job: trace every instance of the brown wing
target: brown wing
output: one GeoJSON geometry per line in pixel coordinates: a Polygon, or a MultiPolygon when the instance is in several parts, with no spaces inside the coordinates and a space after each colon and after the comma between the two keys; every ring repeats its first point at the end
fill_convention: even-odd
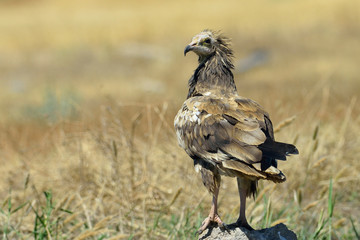
{"type": "Polygon", "coordinates": [[[267,113],[254,101],[247,99],[229,99],[215,98],[208,96],[201,96],[188,99],[184,104],[175,119],[175,126],[180,144],[193,159],[201,159],[213,165],[216,165],[224,170],[224,172],[230,175],[229,170],[252,176],[259,178],[275,178],[276,182],[285,180],[285,176],[271,162],[276,159],[264,155],[260,146],[268,145],[268,142],[274,142],[272,126],[267,113]]]}

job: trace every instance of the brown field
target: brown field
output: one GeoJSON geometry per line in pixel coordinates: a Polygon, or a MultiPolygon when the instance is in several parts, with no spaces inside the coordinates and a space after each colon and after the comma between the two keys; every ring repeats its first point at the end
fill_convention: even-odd
{"type": "MultiPolygon", "coordinates": [[[[269,182],[261,182],[256,200],[248,200],[247,214],[252,226],[259,229],[283,222],[298,235],[299,239],[358,239],[360,232],[360,116],[359,100],[360,94],[360,2],[355,0],[298,0],[215,1],[79,1],[1,0],[0,6],[0,232],[3,239],[196,239],[194,233],[209,210],[211,198],[193,169],[192,161],[177,144],[173,127],[173,118],[187,95],[187,81],[198,64],[194,54],[183,57],[183,50],[194,34],[206,28],[221,30],[232,39],[235,55],[235,78],[240,95],[254,99],[269,112],[275,127],[277,140],[296,144],[301,154],[279,164],[288,180],[280,185],[269,182]]],[[[225,223],[236,221],[239,207],[236,180],[223,178],[220,194],[219,211],[225,223]]]]}

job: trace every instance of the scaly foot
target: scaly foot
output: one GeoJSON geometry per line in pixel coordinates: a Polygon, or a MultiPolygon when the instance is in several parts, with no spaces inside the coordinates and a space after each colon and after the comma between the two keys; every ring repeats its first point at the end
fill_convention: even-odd
{"type": "Polygon", "coordinates": [[[212,224],[210,223],[217,223],[217,225],[221,228],[226,228],[226,226],[220,218],[218,214],[213,215],[215,216],[210,216],[210,215],[203,221],[201,227],[198,229],[197,234],[200,234],[212,224]]]}
{"type": "Polygon", "coordinates": [[[236,223],[237,225],[237,226],[245,228],[251,231],[254,230],[248,223],[245,219],[245,221],[242,221],[238,219],[236,223]]]}

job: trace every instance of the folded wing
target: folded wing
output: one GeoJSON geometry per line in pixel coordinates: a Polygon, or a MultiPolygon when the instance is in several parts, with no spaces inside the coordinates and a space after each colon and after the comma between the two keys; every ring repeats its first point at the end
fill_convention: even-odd
{"type": "Polygon", "coordinates": [[[224,174],[231,175],[244,174],[250,177],[265,178],[278,182],[285,181],[285,177],[277,167],[276,159],[285,160],[287,155],[298,153],[296,147],[290,144],[276,142],[274,139],[272,124],[266,112],[255,102],[249,99],[236,98],[232,99],[215,98],[208,96],[191,97],[186,101],[176,117],[175,126],[178,136],[181,140],[182,144],[180,144],[193,159],[201,159],[213,165],[217,164],[224,172],[224,174]]]}

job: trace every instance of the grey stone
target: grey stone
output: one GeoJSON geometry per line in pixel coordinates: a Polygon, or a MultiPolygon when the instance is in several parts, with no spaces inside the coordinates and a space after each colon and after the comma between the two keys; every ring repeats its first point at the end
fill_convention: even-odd
{"type": "Polygon", "coordinates": [[[199,235],[199,240],[297,240],[297,237],[295,233],[287,228],[284,224],[281,223],[273,227],[260,230],[255,230],[251,231],[246,229],[237,227],[236,224],[227,225],[226,229],[217,227],[211,227],[203,232],[203,233],[199,235]]]}

